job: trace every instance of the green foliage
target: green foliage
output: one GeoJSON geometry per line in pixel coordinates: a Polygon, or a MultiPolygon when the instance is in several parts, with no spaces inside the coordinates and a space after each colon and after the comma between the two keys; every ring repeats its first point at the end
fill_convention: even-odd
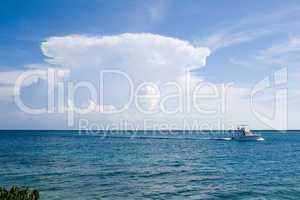
{"type": "Polygon", "coordinates": [[[26,188],[19,188],[15,186],[13,186],[10,190],[6,190],[5,188],[0,187],[0,200],[38,200],[39,198],[39,193],[37,190],[33,190],[31,191],[26,188]]]}

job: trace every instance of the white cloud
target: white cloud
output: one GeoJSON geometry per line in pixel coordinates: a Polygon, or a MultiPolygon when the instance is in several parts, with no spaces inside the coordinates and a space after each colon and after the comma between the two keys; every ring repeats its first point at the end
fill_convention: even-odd
{"type": "MultiPolygon", "coordinates": [[[[228,121],[232,121],[236,123],[245,122],[255,125],[259,124],[252,112],[249,103],[250,93],[250,89],[236,86],[229,89],[229,92],[222,93],[223,84],[213,84],[217,90],[218,96],[206,99],[200,99],[196,102],[192,102],[195,94],[187,94],[192,91],[200,84],[204,82],[203,78],[192,76],[186,72],[187,69],[197,67],[203,67],[210,52],[208,48],[203,48],[195,47],[188,42],[173,38],[150,34],[140,33],[142,34],[125,34],[99,37],[79,36],[54,37],[50,38],[42,44],[43,53],[48,57],[47,62],[67,68],[71,69],[71,80],[76,81],[83,77],[92,82],[96,82],[93,74],[100,70],[109,69],[117,69],[123,71],[132,78],[136,88],[140,82],[141,83],[149,81],[154,84],[161,85],[169,81],[174,81],[183,89],[179,95],[183,100],[180,106],[184,107],[181,112],[171,115],[160,112],[150,115],[152,119],[159,119],[164,120],[171,119],[178,122],[182,119],[199,119],[211,121],[224,117],[228,121]],[[199,104],[202,110],[199,113],[193,106],[194,103],[199,104]],[[185,80],[188,76],[190,83],[190,88],[186,88],[185,80]],[[185,107],[189,105],[193,107],[190,112],[185,112],[185,107]],[[228,98],[228,105],[223,105],[224,99],[227,94],[228,98]],[[211,110],[215,111],[213,115],[202,113],[211,110]],[[79,74],[80,76],[72,75],[72,73],[79,74]],[[185,98],[190,95],[189,99],[185,98]]],[[[144,101],[140,102],[142,106],[146,106],[148,111],[158,109],[160,101],[170,90],[164,89],[158,94],[154,88],[148,86],[141,90],[143,96],[151,96],[144,101]]],[[[119,105],[112,104],[115,99],[111,99],[111,102],[98,102],[87,99],[92,110],[96,110],[100,113],[107,109],[116,110],[119,105]]],[[[109,91],[105,97],[110,97],[123,92],[124,86],[117,80],[105,85],[105,89],[109,91]]],[[[121,113],[117,118],[137,119],[141,120],[146,116],[133,110],[129,110],[121,113]]],[[[228,44],[244,41],[252,38],[246,37],[242,39],[233,38],[228,44]]],[[[213,92],[209,87],[201,87],[200,92],[207,93],[213,92]]],[[[244,36],[241,34],[236,36],[244,36]]]]}
{"type": "MultiPolygon", "coordinates": [[[[150,34],[141,33],[139,34],[124,34],[112,36],[81,36],[51,37],[42,44],[42,51],[47,57],[47,63],[41,64],[27,65],[26,70],[44,70],[54,65],[60,69],[69,73],[69,80],[75,83],[80,81],[85,80],[98,84],[98,80],[99,76],[96,76],[100,70],[110,69],[117,69],[123,71],[132,78],[135,88],[141,83],[146,82],[150,82],[159,86],[172,80],[184,89],[181,91],[177,91],[183,100],[180,106],[185,107],[189,104],[192,105],[194,94],[188,94],[189,90],[193,90],[199,84],[206,81],[202,78],[193,76],[185,70],[196,67],[203,67],[210,52],[207,48],[196,47],[188,42],[173,38],[150,34]],[[190,88],[186,88],[185,78],[190,77],[190,88]]],[[[145,116],[150,118],[164,121],[173,120],[171,123],[181,124],[183,119],[191,120],[196,119],[218,123],[218,118],[224,118],[228,121],[232,121],[236,123],[245,122],[256,125],[255,118],[251,112],[251,108],[249,105],[249,97],[250,93],[249,89],[236,86],[232,88],[228,94],[229,98],[228,105],[222,105],[223,97],[222,88],[223,84],[211,84],[215,85],[219,95],[210,99],[199,99],[198,102],[204,110],[216,110],[216,114],[212,115],[208,115],[198,112],[193,106],[190,112],[185,111],[170,115],[159,112],[149,116],[143,115],[136,110],[128,110],[117,115],[105,117],[109,120],[127,119],[142,120],[145,116]],[[221,106],[226,106],[227,112],[223,111],[221,106]]],[[[77,96],[73,98],[73,102],[69,100],[66,110],[74,113],[74,101],[84,108],[89,107],[91,113],[95,119],[100,119],[95,115],[110,112],[113,113],[119,109],[120,104],[119,100],[124,99],[125,86],[119,79],[110,79],[104,88],[107,92],[104,97],[109,99],[104,102],[84,96],[82,92],[78,92],[79,98],[85,97],[85,101],[77,101],[77,96]]],[[[149,96],[145,102],[140,102],[150,110],[159,109],[158,106],[162,97],[169,93],[176,92],[176,88],[168,89],[164,88],[158,93],[152,86],[148,85],[141,91],[142,95],[149,96]]],[[[211,92],[210,87],[202,87],[200,92],[207,93],[211,92]]],[[[167,100],[168,105],[177,105],[177,102],[170,103],[167,100]]],[[[16,77],[17,75],[11,72],[10,77],[16,77]]],[[[97,88],[98,93],[101,88],[97,88]]]]}
{"type": "Polygon", "coordinates": [[[14,70],[16,71],[0,71],[0,84],[7,85],[14,85],[15,81],[17,78],[23,71],[19,70],[14,70]]]}
{"type": "Polygon", "coordinates": [[[11,97],[15,94],[14,93],[13,87],[7,86],[0,86],[0,100],[9,100],[7,99],[11,97]]]}
{"type": "Polygon", "coordinates": [[[195,47],[188,42],[174,38],[146,33],[126,33],[124,34],[111,36],[93,37],[79,35],[62,37],[50,37],[47,41],[43,42],[41,47],[44,54],[49,57],[48,62],[74,69],[78,67],[86,69],[89,68],[108,69],[115,68],[121,69],[125,71],[132,69],[140,74],[155,70],[159,72],[166,72],[170,73],[174,72],[182,71],[186,68],[197,67],[201,67],[205,65],[206,58],[210,53],[209,49],[205,48],[195,47]]]}
{"type": "MultiPolygon", "coordinates": [[[[256,71],[261,70],[268,70],[280,67],[289,67],[289,71],[295,71],[295,69],[299,68],[299,62],[300,60],[298,55],[300,51],[300,36],[294,36],[286,39],[282,41],[279,41],[266,48],[256,51],[253,55],[249,55],[242,59],[234,57],[228,60],[233,64],[243,66],[256,71]]],[[[291,76],[294,72],[290,74],[291,76]]]]}
{"type": "Polygon", "coordinates": [[[116,112],[116,108],[112,105],[106,105],[96,104],[98,103],[92,100],[89,100],[88,105],[82,106],[83,107],[77,106],[76,106],[74,102],[72,100],[68,100],[67,104],[68,105],[64,107],[64,111],[67,112],[76,112],[80,113],[81,112],[85,114],[92,113],[99,113],[114,114],[112,113],[116,112]]]}
{"type": "Polygon", "coordinates": [[[95,102],[91,100],[90,101],[89,108],[92,112],[107,113],[113,113],[117,110],[116,109],[113,105],[102,105],[98,104],[95,102]]]}
{"type": "MultiPolygon", "coordinates": [[[[196,47],[186,41],[175,38],[147,33],[126,33],[124,34],[109,36],[93,36],[77,35],[61,37],[52,37],[43,42],[41,46],[44,55],[48,57],[46,62],[71,70],[70,76],[70,80],[76,82],[83,80],[87,80],[94,84],[99,84],[99,71],[106,70],[119,70],[125,73],[134,84],[135,87],[144,82],[149,82],[157,84],[165,83],[169,81],[176,81],[176,79],[184,74],[187,69],[203,67],[206,63],[206,59],[210,52],[209,48],[196,47]]],[[[112,102],[118,102],[125,97],[124,90],[125,86],[118,80],[113,80],[104,85],[107,92],[106,97],[111,97],[108,103],[101,102],[100,104],[113,104],[112,102]],[[119,94],[124,94],[118,97],[113,97],[119,94]]],[[[150,110],[154,108],[158,98],[146,98],[150,102],[145,103],[150,110]]],[[[147,94],[152,91],[148,87],[147,94]]]]}
{"type": "Polygon", "coordinates": [[[235,30],[226,30],[228,31],[224,31],[218,32],[213,34],[208,37],[197,40],[196,43],[197,44],[209,47],[213,50],[215,50],[234,45],[242,43],[249,42],[258,38],[268,33],[268,32],[264,30],[256,31],[250,31],[246,32],[244,31],[240,31],[236,32],[235,30]]]}
{"type": "Polygon", "coordinates": [[[293,20],[298,17],[298,15],[300,8],[299,6],[297,7],[290,7],[282,9],[279,9],[274,12],[274,10],[266,11],[264,13],[256,14],[239,19],[233,24],[226,26],[221,27],[220,30],[215,31],[211,35],[196,39],[195,42],[196,44],[209,47],[213,50],[217,50],[222,48],[252,41],[260,38],[264,36],[270,35],[275,33],[279,33],[287,29],[292,29],[299,26],[299,22],[293,20]]]}
{"type": "Polygon", "coordinates": [[[283,54],[291,53],[295,52],[299,52],[300,50],[300,37],[290,37],[287,41],[274,45],[266,49],[261,52],[261,57],[270,58],[278,56],[280,56],[283,54]]]}
{"type": "MultiPolygon", "coordinates": [[[[7,100],[15,95],[14,93],[14,89],[15,83],[19,76],[23,74],[26,71],[20,70],[16,70],[14,71],[0,71],[0,96],[2,100],[7,100]]],[[[29,85],[38,80],[36,79],[32,79],[30,80],[26,80],[24,81],[22,86],[24,87],[29,85]]],[[[18,95],[17,93],[16,95],[18,95]]]]}
{"type": "Polygon", "coordinates": [[[19,95],[20,90],[16,94],[15,88],[16,82],[19,78],[24,77],[28,77],[23,80],[21,85],[19,85],[20,89],[27,87],[33,84],[38,82],[40,80],[47,80],[48,78],[47,76],[48,70],[52,70],[57,80],[61,80],[69,74],[69,70],[63,69],[59,69],[51,67],[48,64],[46,68],[43,64],[33,64],[28,66],[26,65],[23,69],[19,70],[7,71],[0,71],[0,96],[1,100],[11,100],[11,98],[15,95],[19,95]],[[42,75],[40,74],[45,74],[45,76],[36,76],[37,74],[42,75]]]}

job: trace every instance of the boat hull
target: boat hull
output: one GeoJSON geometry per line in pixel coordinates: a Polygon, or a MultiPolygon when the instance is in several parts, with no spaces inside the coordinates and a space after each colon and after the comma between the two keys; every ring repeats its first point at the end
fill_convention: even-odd
{"type": "Polygon", "coordinates": [[[231,138],[232,140],[243,141],[262,141],[265,139],[263,138],[262,137],[257,135],[252,135],[254,136],[235,136],[231,138]]]}

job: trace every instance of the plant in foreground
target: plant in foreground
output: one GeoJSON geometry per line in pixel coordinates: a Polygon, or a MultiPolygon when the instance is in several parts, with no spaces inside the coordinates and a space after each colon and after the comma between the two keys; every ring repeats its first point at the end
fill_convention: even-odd
{"type": "Polygon", "coordinates": [[[0,200],[38,200],[39,198],[39,192],[36,190],[32,190],[32,191],[26,188],[21,188],[14,186],[9,190],[4,189],[6,188],[0,187],[0,200]]]}

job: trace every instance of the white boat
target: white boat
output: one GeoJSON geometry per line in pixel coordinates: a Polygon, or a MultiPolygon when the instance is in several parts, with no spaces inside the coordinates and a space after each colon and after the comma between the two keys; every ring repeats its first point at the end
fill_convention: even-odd
{"type": "Polygon", "coordinates": [[[242,125],[240,126],[239,126],[237,130],[237,134],[231,138],[232,140],[243,141],[263,141],[264,139],[261,135],[255,134],[249,129],[247,125],[242,125]]]}

